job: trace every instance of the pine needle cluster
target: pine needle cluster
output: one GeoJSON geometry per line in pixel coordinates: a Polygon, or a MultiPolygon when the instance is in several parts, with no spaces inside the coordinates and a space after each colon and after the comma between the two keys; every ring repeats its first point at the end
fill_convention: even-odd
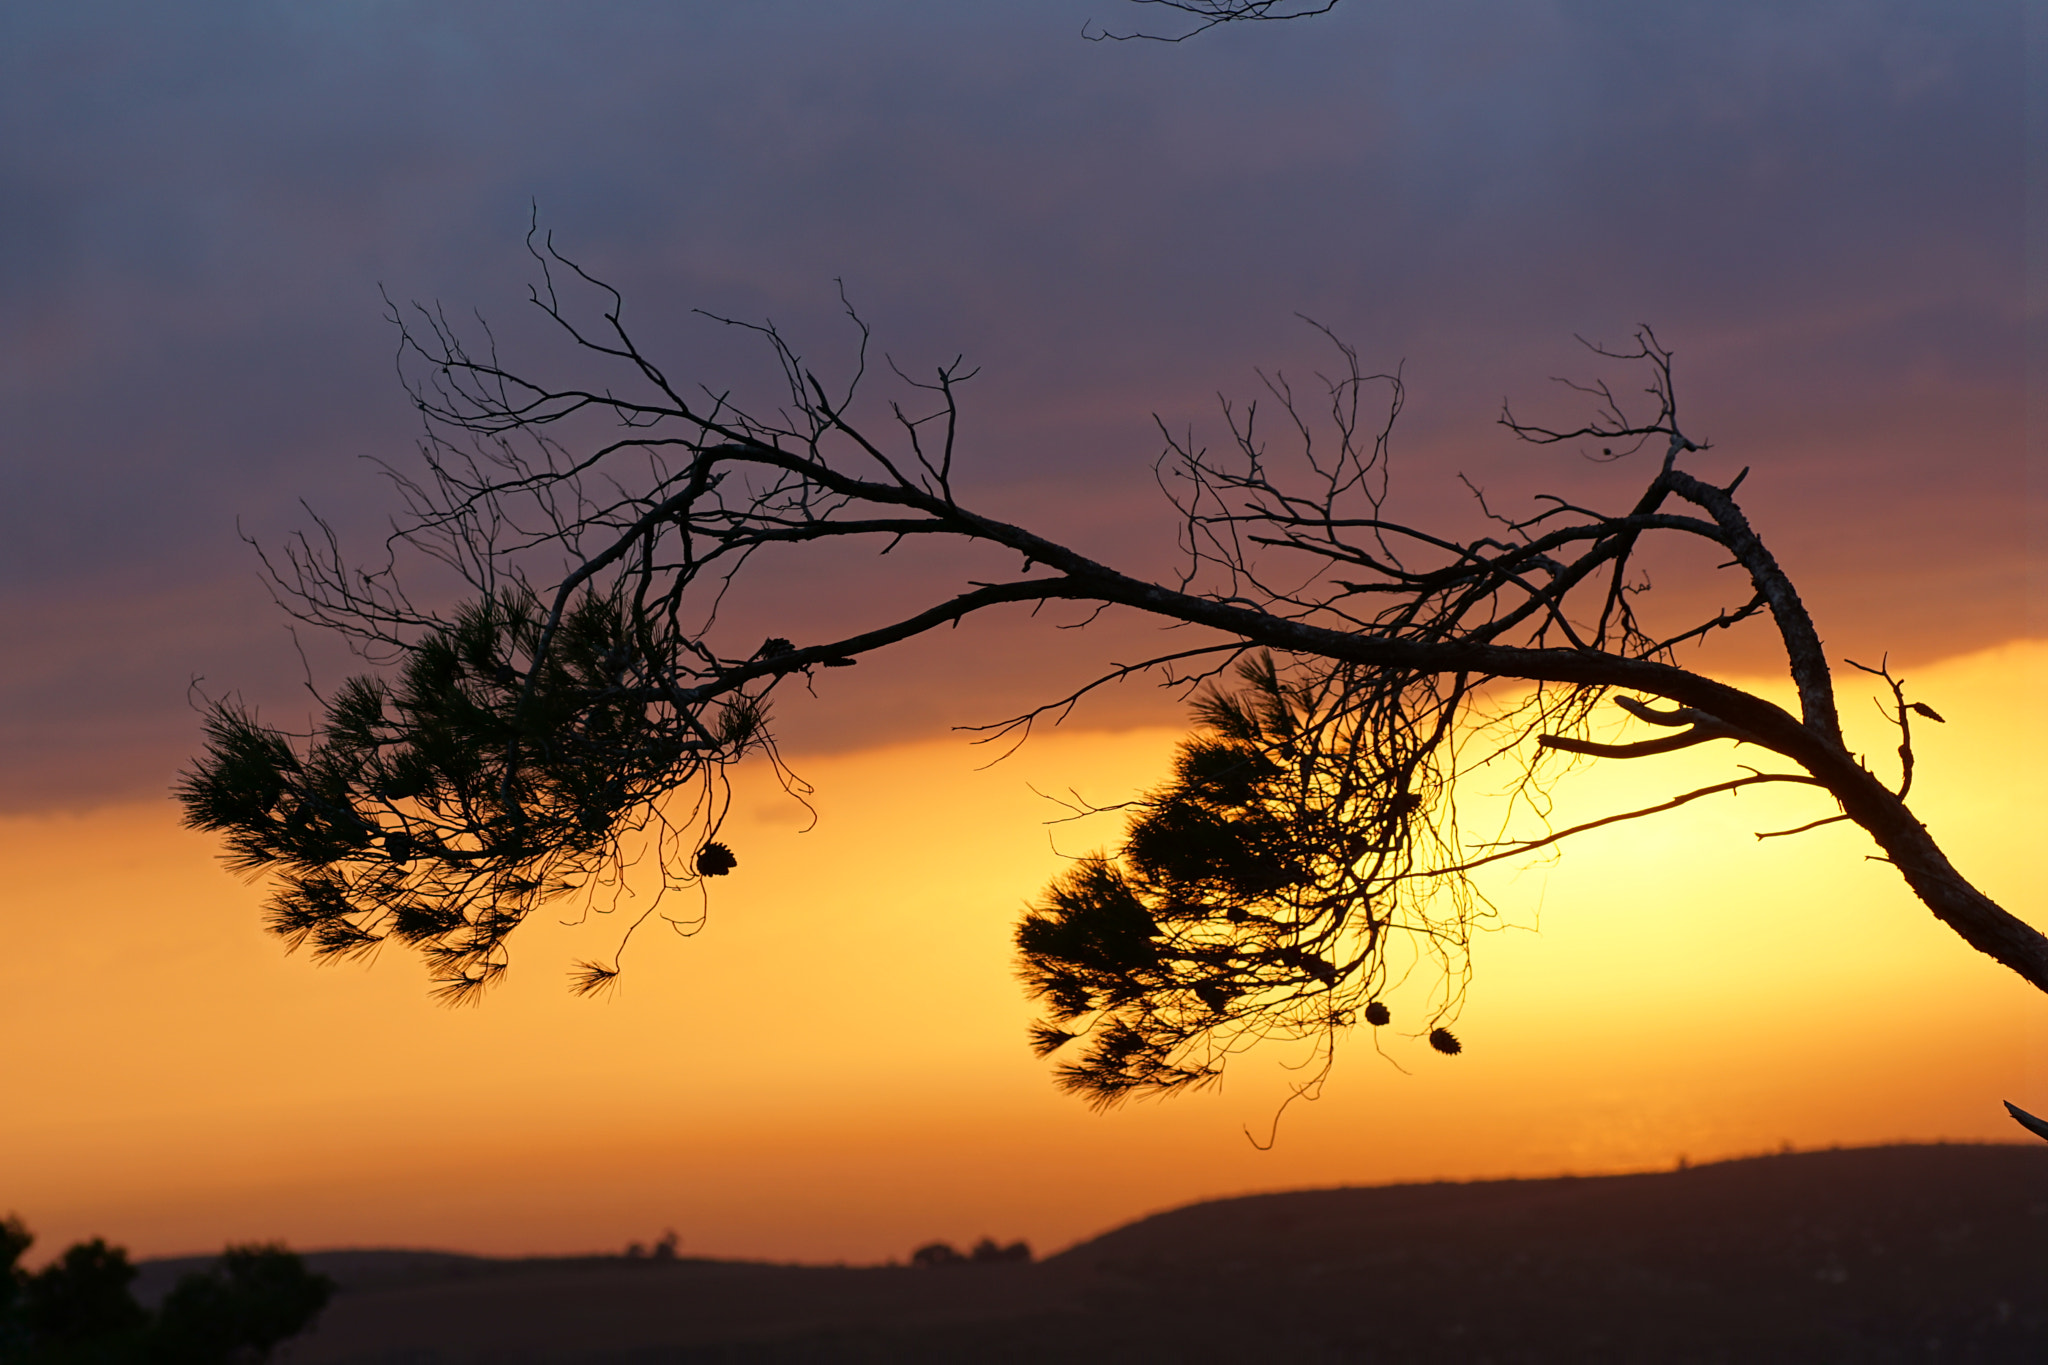
{"type": "Polygon", "coordinates": [[[1360,1015],[1385,1023],[1391,941],[1419,936],[1441,952],[1462,952],[1470,902],[1462,894],[1427,896],[1418,886],[1445,849],[1433,823],[1442,804],[1456,695],[1415,677],[1300,662],[1285,676],[1267,652],[1240,663],[1241,690],[1209,689],[1195,703],[1199,730],[1179,746],[1172,779],[1139,802],[1118,855],[1091,854],[1053,882],[1016,930],[1022,976],[1048,1017],[1032,1026],[1033,1046],[1044,1056],[1078,1043],[1079,1056],[1058,1069],[1059,1084],[1098,1105],[1214,1081],[1231,1052],[1263,1036],[1328,1037],[1360,1015]]]}
{"type": "Polygon", "coordinates": [[[290,946],[335,959],[364,954],[391,938],[422,953],[441,996],[466,1001],[505,971],[505,939],[539,904],[617,871],[622,837],[658,819],[661,798],[765,742],[765,706],[746,693],[730,693],[711,703],[679,706],[648,668],[643,630],[620,597],[586,593],[554,618],[531,590],[512,587],[469,603],[452,621],[409,646],[392,676],[353,675],[327,698],[322,719],[312,736],[291,736],[230,701],[215,704],[206,719],[207,752],[178,784],[188,826],[225,835],[231,866],[246,873],[276,873],[266,924],[290,946]]]}

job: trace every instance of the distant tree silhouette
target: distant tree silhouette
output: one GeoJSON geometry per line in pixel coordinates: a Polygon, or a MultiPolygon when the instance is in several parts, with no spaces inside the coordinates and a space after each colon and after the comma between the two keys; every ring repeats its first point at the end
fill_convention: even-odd
{"type": "MultiPolygon", "coordinates": [[[[555,384],[523,373],[428,309],[396,316],[410,391],[427,428],[422,468],[392,475],[404,509],[386,561],[358,570],[324,522],[263,559],[278,599],[301,624],[347,638],[377,666],[334,687],[312,734],[288,734],[230,698],[210,708],[206,752],[179,787],[190,825],[223,835],[234,867],[275,876],[269,928],[321,958],[357,956],[391,940],[420,951],[445,997],[469,1000],[505,970],[508,936],[541,904],[613,896],[627,866],[645,857],[670,892],[731,873],[739,860],[718,838],[734,764],[764,754],[793,791],[769,722],[770,694],[977,614],[1011,606],[1130,610],[1183,628],[1177,649],[1116,666],[984,736],[1018,738],[1103,684],[1150,672],[1193,697],[1200,730],[1183,745],[1172,780],[1135,804],[1121,849],[1079,862],[1049,889],[1018,930],[1024,973],[1050,1016],[1033,1031],[1040,1049],[1078,1048],[1061,1080],[1097,1103],[1209,1081],[1243,1043],[1269,1034],[1330,1040],[1357,1020],[1384,1025],[1392,945],[1435,954],[1451,987],[1417,1032],[1447,1054],[1479,900],[1469,874],[1598,827],[1769,784],[1811,793],[1813,818],[1778,835],[1853,821],[1928,907],[1970,945],[2048,989],[2048,940],[1964,880],[1910,810],[1914,724],[1942,720],[1882,664],[1865,668],[1898,735],[1896,776],[1882,778],[1844,743],[1829,662],[1799,594],[1736,500],[1748,471],[1714,485],[1687,468],[1701,447],[1681,425],[1670,354],[1649,332],[1597,361],[1634,369],[1644,393],[1631,402],[1602,382],[1574,387],[1591,415],[1553,428],[1501,415],[1514,436],[1638,470],[1622,511],[1599,511],[1548,496],[1513,514],[1478,498],[1474,530],[1397,521],[1388,508],[1390,434],[1404,395],[1399,376],[1367,373],[1349,347],[1312,404],[1274,375],[1267,405],[1224,406],[1232,439],[1220,453],[1168,434],[1159,462],[1186,556],[1176,576],[1134,576],[971,506],[956,484],[961,363],[914,382],[871,423],[859,394],[867,332],[846,384],[827,383],[773,328],[746,328],[779,368],[779,406],[747,410],[723,384],[674,381],[632,338],[618,296],[538,241],[536,305],[609,379],[555,384]],[[718,603],[764,553],[789,559],[842,543],[948,542],[981,557],[913,608],[881,610],[837,638],[793,644],[774,615],[726,620],[718,603]],[[1460,780],[1508,764],[1537,812],[1548,783],[1575,763],[1638,761],[1700,745],[1742,746],[1724,778],[1651,806],[1505,843],[1470,840],[1457,823],[1460,780]],[[1736,628],[1773,630],[1798,698],[1796,711],[1677,663],[1681,645],[1736,628]],[[1646,590],[1645,546],[1698,546],[1740,572],[1727,607],[1673,619],[1646,590]],[[1589,733],[1608,701],[1646,730],[1614,743],[1589,733]],[[594,317],[571,312],[567,286],[594,291],[594,317]],[[467,596],[444,610],[450,577],[467,596]]],[[[617,974],[618,957],[576,966],[577,989],[599,989],[617,974]]]]}
{"type": "Polygon", "coordinates": [[[1028,1243],[1021,1241],[1003,1244],[984,1236],[977,1242],[968,1255],[969,1262],[980,1264],[1029,1263],[1032,1258],[1028,1243]]]}
{"type": "Polygon", "coordinates": [[[1003,1245],[988,1237],[982,1237],[969,1252],[964,1254],[948,1242],[934,1242],[919,1247],[913,1252],[910,1263],[913,1267],[928,1269],[1011,1263],[1030,1263],[1032,1256],[1028,1243],[1020,1241],[1003,1245]]]}
{"type": "Polygon", "coordinates": [[[911,1263],[913,1267],[930,1269],[966,1264],[966,1258],[948,1242],[935,1242],[918,1247],[912,1254],[911,1263]]]}
{"type": "Polygon", "coordinates": [[[638,1241],[629,1242],[624,1254],[627,1260],[650,1260],[670,1263],[676,1259],[680,1240],[679,1236],[672,1228],[650,1246],[638,1241]]]}

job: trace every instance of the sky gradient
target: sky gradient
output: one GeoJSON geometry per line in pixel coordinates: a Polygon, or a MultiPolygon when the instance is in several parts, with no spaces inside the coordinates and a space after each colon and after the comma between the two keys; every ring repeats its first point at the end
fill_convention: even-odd
{"type": "MultiPolygon", "coordinates": [[[[305,709],[298,661],[237,530],[273,545],[318,510],[367,550],[392,506],[368,458],[406,461],[416,424],[393,374],[385,296],[477,310],[525,346],[528,216],[627,295],[628,318],[680,374],[758,392],[766,357],[691,310],[776,322],[828,370],[851,357],[836,281],[906,369],[970,358],[963,485],[973,505],[1138,570],[1169,566],[1174,523],[1151,477],[1159,420],[1217,436],[1217,397],[1328,363],[1312,316],[1411,388],[1396,444],[1396,498],[1413,519],[1462,530],[1474,516],[1459,473],[1510,503],[1548,489],[1609,505],[1632,497],[1645,472],[1517,446],[1493,423],[1500,409],[1570,415],[1550,377],[1598,374],[1575,336],[1620,343],[1645,322],[1677,353],[1682,412],[1712,475],[1747,467],[1750,515],[1804,591],[1833,656],[1882,656],[1970,700],[1924,755],[1929,820],[1964,870],[2038,924],[2041,886],[2021,858],[2042,814],[2040,731],[2013,728],[2041,690],[2040,493],[2027,468],[2026,88],[2018,3],[1346,3],[1325,19],[1214,32],[1183,45],[1086,43],[1082,26],[1135,22],[1115,0],[919,3],[271,4],[12,6],[0,22],[0,613],[0,844],[7,852],[0,1024],[18,1039],[0,1137],[1,1196],[53,1240],[99,1233],[157,1252],[260,1236],[538,1250],[606,1246],[674,1224],[697,1252],[869,1260],[939,1235],[1063,1241],[1188,1197],[1293,1184],[1626,1167],[1796,1143],[2008,1136],[1984,1100],[2048,1096],[2043,1010],[1879,877],[1846,835],[1753,847],[1751,823],[1674,822],[1653,869],[1623,843],[1575,849],[1503,901],[1544,933],[1487,940],[1458,1067],[1390,1041],[1405,1077],[1358,1038],[1323,1104],[1291,1112],[1275,1154],[1245,1144],[1286,1092],[1277,1060],[1221,1094],[1099,1117],[1056,1095],[1026,1051],[1006,940],[1016,910],[1059,864],[1027,782],[1117,800],[1162,771],[1181,715],[1171,699],[1126,686],[989,773],[947,730],[1062,693],[1135,628],[1052,634],[1006,618],[829,677],[815,705],[781,704],[789,753],[823,793],[817,832],[762,791],[748,860],[698,940],[649,946],[617,1001],[572,1002],[557,987],[569,947],[532,925],[512,984],[477,1012],[434,1009],[410,960],[319,971],[261,938],[255,905],[163,796],[198,742],[193,679],[289,718],[305,709]],[[1714,957],[1716,913],[1739,914],[1742,947],[1714,957]],[[1593,929],[1555,909],[1583,895],[1593,929]]],[[[769,575],[758,600],[821,632],[902,580],[769,575]]],[[[1711,662],[1748,677],[1768,658],[1734,647],[1711,662]]]]}

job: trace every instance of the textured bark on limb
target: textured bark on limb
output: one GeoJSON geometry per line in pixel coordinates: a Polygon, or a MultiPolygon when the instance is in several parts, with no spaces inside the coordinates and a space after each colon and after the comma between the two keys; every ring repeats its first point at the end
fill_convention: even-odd
{"type": "MultiPolygon", "coordinates": [[[[1627,510],[1605,514],[1550,497],[1511,517],[1480,501],[1478,534],[1409,525],[1388,514],[1389,437],[1404,393],[1398,375],[1368,374],[1348,347],[1313,407],[1276,374],[1263,402],[1225,408],[1231,441],[1216,453],[1168,436],[1157,469],[1175,504],[1185,564],[1167,581],[1136,576],[968,505],[954,485],[963,367],[940,367],[870,419],[855,381],[831,386],[771,328],[744,329],[775,363],[781,400],[750,411],[720,387],[676,384],[633,340],[616,293],[537,243],[537,306],[577,346],[618,371],[608,386],[553,385],[524,375],[426,309],[400,315],[401,359],[427,431],[423,469],[393,476],[407,509],[391,544],[415,561],[359,571],[322,526],[266,559],[279,601],[301,622],[347,635],[380,667],[335,688],[317,732],[293,737],[224,702],[210,715],[210,748],[181,788],[191,823],[225,834],[238,866],[279,876],[271,927],[322,955],[350,955],[392,938],[419,949],[449,996],[470,997],[504,970],[509,935],[541,903],[614,890],[640,841],[652,840],[667,891],[733,870],[731,849],[708,864],[736,761],[775,750],[767,703],[778,687],[1006,604],[1120,607],[1197,631],[1172,652],[1106,669],[1096,682],[1149,669],[1198,696],[1206,723],[1176,781],[1147,799],[1125,852],[1102,859],[1098,881],[1057,892],[1024,959],[1053,1015],[1047,1045],[1091,1038],[1070,1079],[1098,1099],[1207,1081],[1237,1045],[1271,1033],[1330,1036],[1357,1017],[1380,1018],[1390,945],[1421,945],[1457,983],[1478,902],[1469,870],[1563,836],[1473,847],[1457,828],[1457,782],[1477,763],[1512,754],[1536,791],[1555,752],[1619,761],[1725,740],[1782,763],[1706,790],[1786,781],[1815,788],[1870,835],[1917,896],[1968,943],[2048,990],[2048,940],[1962,879],[1908,808],[1911,715],[1933,716],[1893,679],[1905,777],[1891,789],[1844,746],[1828,662],[1797,591],[1726,488],[1682,467],[1700,448],[1680,428],[1668,354],[1648,332],[1606,360],[1646,370],[1650,411],[1633,413],[1604,385],[1587,386],[1595,417],[1555,431],[1502,416],[1518,438],[1655,462],[1627,510]],[[973,574],[833,640],[790,641],[777,620],[725,621],[720,598],[756,555],[854,539],[882,549],[933,538],[976,549],[1004,573],[973,574]],[[1650,539],[1705,543],[1742,572],[1741,604],[1699,619],[1653,620],[1637,557],[1650,539]],[[1675,662],[1682,642],[1767,619],[1781,644],[1800,714],[1675,662]],[[1597,704],[1610,696],[1641,723],[1681,733],[1614,745],[1586,733],[1597,704]],[[404,574],[423,563],[457,575],[468,598],[453,612],[416,603],[404,574]],[[1231,878],[1200,873],[1246,851],[1221,841],[1231,827],[1265,831],[1231,878]],[[557,288],[596,290],[593,315],[573,314],[557,288]],[[1236,666],[1250,690],[1214,686],[1236,666]]],[[[1021,734],[1095,685],[997,728],[1021,734]]],[[[611,980],[617,957],[578,968],[585,989],[611,980]]]]}

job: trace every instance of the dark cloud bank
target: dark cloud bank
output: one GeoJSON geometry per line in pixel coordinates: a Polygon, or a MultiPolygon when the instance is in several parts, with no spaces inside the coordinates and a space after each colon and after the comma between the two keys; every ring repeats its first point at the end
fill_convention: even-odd
{"type": "MultiPolygon", "coordinates": [[[[688,310],[774,319],[821,359],[846,347],[833,280],[842,279],[888,353],[920,369],[963,351],[984,368],[970,392],[969,485],[982,508],[1054,529],[1122,562],[1160,563],[1172,530],[1150,480],[1154,410],[1177,425],[1211,420],[1217,390],[1249,394],[1255,365],[1305,372],[1328,356],[1296,312],[1327,322],[1376,366],[1405,365],[1413,396],[1399,447],[1408,506],[1452,513],[1459,470],[1505,497],[1543,487],[1632,492],[1567,457],[1518,449],[1490,425],[1501,398],[1556,405],[1547,376],[1589,372],[1573,334],[1620,341],[1644,321],[1677,350],[1689,422],[1750,476],[1754,513],[1843,649],[1931,657],[2016,634],[2024,559],[2021,8],[2015,3],[1347,3],[1325,20],[1215,32],[1183,46],[1083,42],[1083,20],[1127,22],[1115,2],[390,4],[16,5],[0,25],[0,391],[5,404],[0,593],[11,629],[0,677],[0,803],[18,810],[161,790],[195,736],[185,688],[195,674],[290,708],[298,666],[235,527],[272,541],[301,523],[304,496],[369,545],[387,502],[363,455],[403,459],[413,440],[378,291],[483,310],[518,338],[530,205],[570,252],[627,290],[630,314],[685,374],[746,385],[762,359],[688,310]]],[[[892,678],[880,667],[800,726],[803,744],[857,743],[992,714],[1052,687],[1063,649],[981,630],[949,679],[936,648],[892,678]]]]}

